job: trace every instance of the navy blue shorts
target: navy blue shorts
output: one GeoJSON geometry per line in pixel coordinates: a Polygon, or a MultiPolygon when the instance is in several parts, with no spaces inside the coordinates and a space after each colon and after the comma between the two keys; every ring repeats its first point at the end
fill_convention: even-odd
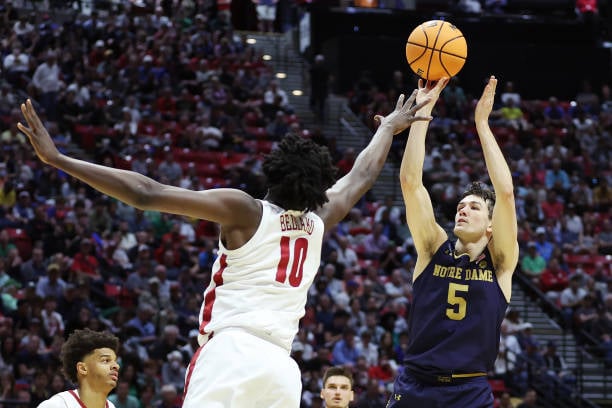
{"type": "Polygon", "coordinates": [[[416,376],[407,369],[403,369],[394,382],[393,392],[386,407],[391,408],[489,408],[493,407],[494,399],[491,388],[485,376],[471,378],[451,383],[439,383],[424,381],[416,376]]]}

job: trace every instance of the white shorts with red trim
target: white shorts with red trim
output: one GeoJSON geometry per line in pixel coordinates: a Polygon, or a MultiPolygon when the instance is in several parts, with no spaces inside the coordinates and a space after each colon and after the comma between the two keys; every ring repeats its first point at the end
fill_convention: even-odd
{"type": "Polygon", "coordinates": [[[279,346],[240,329],[231,328],[216,332],[207,343],[196,351],[188,368],[186,376],[184,401],[181,408],[242,408],[246,407],[263,408],[299,408],[301,396],[301,382],[300,371],[296,363],[288,354],[286,350],[279,346]]]}

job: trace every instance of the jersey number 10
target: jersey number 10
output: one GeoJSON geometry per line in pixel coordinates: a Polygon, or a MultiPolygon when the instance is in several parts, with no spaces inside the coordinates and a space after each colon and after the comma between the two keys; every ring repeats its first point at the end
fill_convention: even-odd
{"type": "MultiPolygon", "coordinates": [[[[293,245],[293,260],[290,273],[288,279],[289,284],[293,287],[298,287],[302,281],[303,275],[303,266],[306,259],[308,246],[308,239],[301,237],[296,239],[293,245]]],[[[284,284],[287,279],[287,268],[289,263],[290,253],[290,237],[286,236],[282,236],[280,241],[281,253],[280,259],[277,268],[276,281],[284,284]]]]}

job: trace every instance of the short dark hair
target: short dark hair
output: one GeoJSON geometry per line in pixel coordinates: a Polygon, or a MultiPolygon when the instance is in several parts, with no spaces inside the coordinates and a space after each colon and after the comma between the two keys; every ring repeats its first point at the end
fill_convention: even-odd
{"type": "Polygon", "coordinates": [[[96,349],[107,348],[111,349],[116,353],[118,352],[119,344],[118,338],[109,332],[98,332],[87,328],[82,330],[75,330],[68,338],[61,348],[60,357],[65,375],[67,376],[69,380],[76,384],[78,382],[76,365],[96,349]]]}
{"type": "Polygon", "coordinates": [[[267,179],[267,187],[273,201],[286,210],[311,211],[320,207],[328,201],[326,190],[334,184],[336,180],[337,168],[333,165],[331,157],[327,148],[317,144],[310,139],[306,139],[294,134],[288,134],[283,138],[278,147],[265,157],[263,165],[263,171],[267,179]]]}
{"type": "Polygon", "coordinates": [[[488,209],[489,217],[490,219],[492,217],[493,209],[496,199],[495,192],[482,183],[477,181],[476,182],[472,182],[470,186],[462,193],[460,200],[470,195],[475,195],[483,199],[487,205],[488,209]]]}
{"type": "Polygon", "coordinates": [[[328,379],[333,376],[342,376],[348,378],[350,382],[351,390],[353,387],[353,377],[351,372],[348,368],[341,366],[332,366],[327,369],[324,374],[323,379],[323,387],[325,388],[328,379]]]}

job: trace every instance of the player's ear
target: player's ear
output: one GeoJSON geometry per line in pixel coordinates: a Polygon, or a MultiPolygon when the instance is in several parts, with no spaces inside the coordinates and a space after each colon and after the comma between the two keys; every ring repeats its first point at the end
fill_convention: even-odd
{"type": "Polygon", "coordinates": [[[352,389],[350,392],[350,397],[349,401],[351,402],[354,401],[354,392],[352,389]]]}
{"type": "Polygon", "coordinates": [[[87,367],[85,363],[83,362],[78,362],[77,365],[77,373],[81,375],[86,375],[87,373],[87,367]]]}

